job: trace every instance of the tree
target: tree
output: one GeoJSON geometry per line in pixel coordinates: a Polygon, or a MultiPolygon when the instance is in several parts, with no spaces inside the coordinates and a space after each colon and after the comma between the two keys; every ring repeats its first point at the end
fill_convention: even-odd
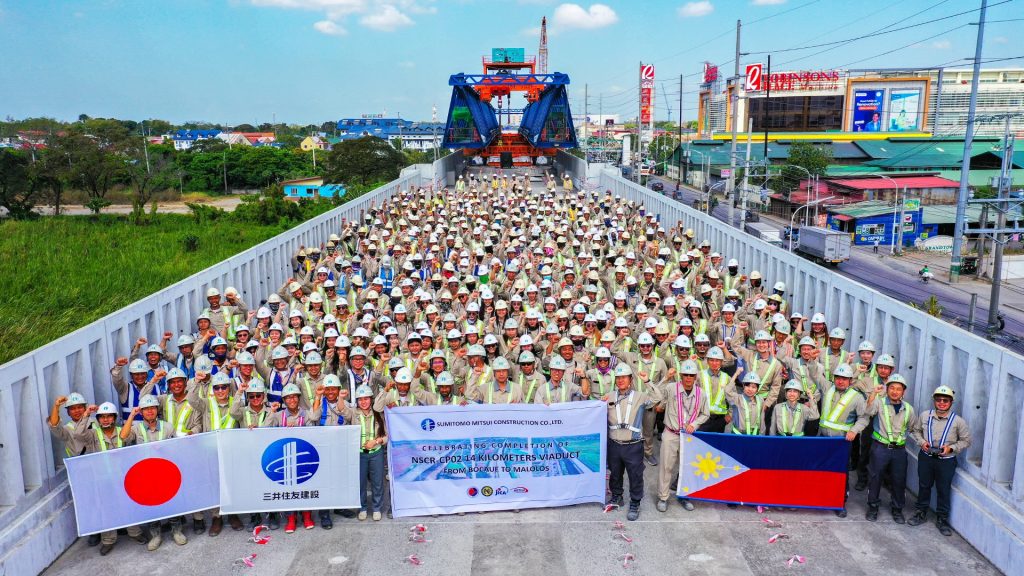
{"type": "Polygon", "coordinates": [[[787,162],[790,166],[783,166],[782,173],[782,189],[787,194],[793,190],[799,189],[799,183],[806,178],[806,172],[792,166],[798,166],[807,170],[811,176],[822,176],[826,174],[828,167],[832,160],[832,149],[803,142],[799,142],[791,146],[787,162]]]}
{"type": "Polygon", "coordinates": [[[258,132],[257,128],[250,124],[242,124],[234,127],[234,131],[239,132],[258,132]]]}
{"type": "Polygon", "coordinates": [[[324,162],[324,181],[351,184],[369,184],[374,182],[395,180],[404,164],[405,156],[384,140],[376,137],[368,136],[362,138],[338,142],[328,154],[324,162]]]}
{"type": "Polygon", "coordinates": [[[23,152],[9,149],[0,149],[0,207],[6,208],[11,217],[17,219],[27,219],[37,216],[33,211],[37,194],[39,189],[35,180],[32,176],[31,161],[30,157],[23,152]]]}
{"type": "Polygon", "coordinates": [[[61,141],[61,149],[67,154],[71,167],[69,181],[72,185],[85,190],[91,200],[86,204],[96,214],[109,203],[105,198],[114,183],[123,180],[124,168],[123,162],[115,157],[110,147],[101,146],[101,139],[75,131],[67,134],[61,141]]]}
{"type": "Polygon", "coordinates": [[[33,164],[33,177],[42,191],[47,192],[47,200],[54,205],[54,215],[60,215],[63,195],[70,181],[71,173],[70,154],[63,145],[64,137],[59,136],[51,139],[49,148],[42,151],[38,162],[33,164]]]}
{"type": "Polygon", "coordinates": [[[155,193],[172,186],[175,179],[174,151],[171,145],[147,146],[144,140],[138,138],[122,150],[121,156],[125,164],[125,170],[132,189],[132,212],[130,218],[136,224],[142,223],[145,209],[155,193]]]}

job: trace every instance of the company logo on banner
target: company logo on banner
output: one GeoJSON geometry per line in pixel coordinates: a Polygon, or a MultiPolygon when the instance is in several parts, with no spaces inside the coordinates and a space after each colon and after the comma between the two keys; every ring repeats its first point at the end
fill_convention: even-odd
{"type": "Polygon", "coordinates": [[[587,502],[603,502],[607,405],[596,400],[550,405],[519,405],[419,406],[396,408],[386,411],[389,445],[388,452],[393,513],[396,517],[487,510],[559,506],[587,502]]]}
{"type": "Polygon", "coordinates": [[[763,63],[757,63],[755,64],[746,65],[746,70],[745,91],[759,91],[763,90],[763,63]]]}
{"type": "Polygon", "coordinates": [[[319,465],[319,455],[314,447],[309,443],[297,438],[284,438],[273,443],[264,450],[262,457],[262,469],[267,478],[281,485],[290,486],[301,484],[311,478],[316,472],[319,465]]]}
{"type": "Polygon", "coordinates": [[[359,449],[359,426],[316,427],[235,429],[218,432],[217,445],[220,462],[220,506],[223,513],[241,513],[346,508],[358,507],[360,502],[358,491],[359,449]]]}

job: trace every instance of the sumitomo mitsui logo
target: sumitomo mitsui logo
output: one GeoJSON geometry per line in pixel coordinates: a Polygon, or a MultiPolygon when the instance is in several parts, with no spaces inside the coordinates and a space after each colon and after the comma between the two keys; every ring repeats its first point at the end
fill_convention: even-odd
{"type": "Polygon", "coordinates": [[[421,428],[425,431],[434,431],[436,424],[434,420],[429,418],[427,418],[421,421],[421,428]]]}
{"type": "Polygon", "coordinates": [[[263,452],[261,461],[262,471],[273,482],[286,486],[292,486],[301,484],[315,475],[319,465],[319,455],[313,445],[304,440],[297,438],[283,438],[272,443],[263,452]]]}

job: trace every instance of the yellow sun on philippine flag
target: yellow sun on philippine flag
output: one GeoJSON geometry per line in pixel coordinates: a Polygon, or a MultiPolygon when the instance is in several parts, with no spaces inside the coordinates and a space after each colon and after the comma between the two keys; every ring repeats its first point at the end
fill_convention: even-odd
{"type": "Polygon", "coordinates": [[[712,453],[708,452],[705,455],[697,454],[694,461],[689,464],[695,468],[694,472],[695,476],[699,476],[703,475],[703,480],[706,481],[711,477],[718,478],[720,474],[717,472],[725,467],[720,464],[721,456],[712,457],[712,453]]]}

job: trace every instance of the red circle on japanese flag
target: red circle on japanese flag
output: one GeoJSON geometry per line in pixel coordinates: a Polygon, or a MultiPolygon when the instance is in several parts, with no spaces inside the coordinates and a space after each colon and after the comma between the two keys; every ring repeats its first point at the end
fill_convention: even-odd
{"type": "Polygon", "coordinates": [[[146,506],[157,506],[165,503],[172,499],[178,492],[181,486],[181,472],[175,464],[168,460],[160,458],[147,458],[136,463],[127,472],[124,479],[124,488],[127,495],[138,504],[146,506]]]}

